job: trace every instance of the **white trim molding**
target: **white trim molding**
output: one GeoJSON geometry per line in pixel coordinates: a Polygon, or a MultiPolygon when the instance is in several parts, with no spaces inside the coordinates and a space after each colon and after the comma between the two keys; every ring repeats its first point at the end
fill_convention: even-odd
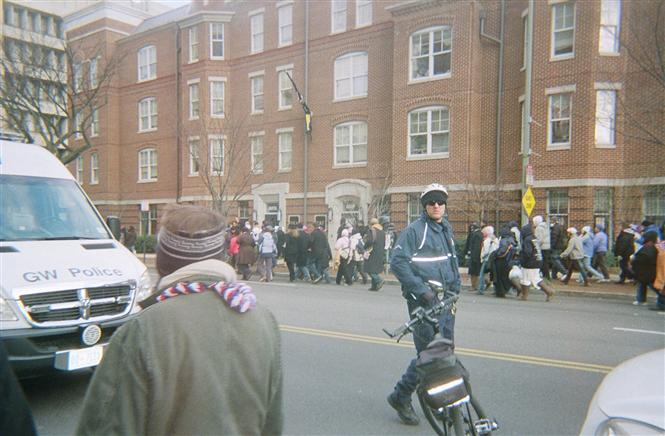
{"type": "Polygon", "coordinates": [[[545,91],[545,95],[568,93],[576,92],[576,86],[577,85],[573,84],[572,85],[568,85],[546,88],[545,91]]]}
{"type": "Polygon", "coordinates": [[[622,83],[618,82],[595,82],[594,85],[594,89],[599,90],[621,90],[622,88],[622,83]]]}

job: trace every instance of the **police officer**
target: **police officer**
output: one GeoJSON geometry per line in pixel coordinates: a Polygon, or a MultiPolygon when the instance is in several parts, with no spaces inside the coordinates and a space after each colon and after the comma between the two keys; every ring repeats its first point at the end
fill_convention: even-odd
{"type": "MultiPolygon", "coordinates": [[[[429,307],[438,301],[428,284],[429,279],[443,284],[445,290],[455,293],[460,292],[460,279],[458,261],[456,256],[452,229],[445,215],[448,197],[448,192],[441,184],[433,183],[425,188],[420,197],[421,203],[425,210],[419,219],[411,223],[400,235],[394,247],[390,265],[392,271],[400,282],[403,295],[406,299],[409,313],[419,306],[429,307]]],[[[419,421],[411,402],[411,396],[418,385],[419,379],[416,369],[416,359],[414,358],[391,394],[387,397],[388,402],[397,412],[403,423],[409,425],[417,425],[419,421]]],[[[416,349],[419,354],[437,334],[430,325],[422,324],[414,332],[413,336],[416,349]]],[[[443,338],[454,340],[454,314],[444,312],[439,319],[439,328],[443,338]]]]}

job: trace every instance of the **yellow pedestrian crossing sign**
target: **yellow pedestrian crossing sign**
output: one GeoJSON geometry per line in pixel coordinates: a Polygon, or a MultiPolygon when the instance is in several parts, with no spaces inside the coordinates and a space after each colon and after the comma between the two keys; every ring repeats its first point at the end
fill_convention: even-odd
{"type": "Polygon", "coordinates": [[[536,201],[532,191],[530,187],[529,187],[526,192],[522,199],[522,204],[528,216],[530,217],[535,206],[536,201]]]}

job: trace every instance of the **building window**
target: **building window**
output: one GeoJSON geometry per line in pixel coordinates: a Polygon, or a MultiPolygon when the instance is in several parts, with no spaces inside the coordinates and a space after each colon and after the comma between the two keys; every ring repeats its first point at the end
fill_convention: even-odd
{"type": "Polygon", "coordinates": [[[619,40],[621,8],[621,0],[601,0],[600,30],[599,31],[599,52],[602,54],[615,54],[619,53],[619,40]]]}
{"type": "Polygon", "coordinates": [[[372,0],[356,0],[356,27],[361,27],[371,25],[372,21],[372,0]]]}
{"type": "Polygon", "coordinates": [[[250,16],[250,32],[251,36],[250,43],[250,51],[252,54],[262,52],[264,47],[264,26],[263,13],[258,13],[250,16]]]}
{"type": "Polygon", "coordinates": [[[147,46],[142,48],[138,52],[138,81],[143,81],[157,78],[156,77],[156,46],[147,46]]]}
{"type": "Polygon", "coordinates": [[[612,214],[612,188],[596,188],[594,191],[594,225],[602,224],[605,228],[610,238],[610,241],[613,240],[613,228],[611,220],[612,214]]]}
{"type": "Polygon", "coordinates": [[[292,132],[278,132],[278,148],[279,152],[278,163],[278,167],[279,171],[288,171],[292,169],[292,132]]]}
{"type": "Polygon", "coordinates": [[[188,32],[189,34],[189,62],[191,63],[195,62],[199,60],[199,46],[198,27],[191,27],[188,32]]]}
{"type": "Polygon", "coordinates": [[[549,96],[549,119],[548,146],[570,146],[571,136],[571,102],[572,94],[566,93],[564,94],[554,94],[549,96]]]}
{"type": "Polygon", "coordinates": [[[75,139],[79,139],[82,138],[83,129],[82,118],[82,114],[83,113],[77,112],[75,116],[75,127],[74,125],[75,130],[74,135],[75,139]]]}
{"type": "Polygon", "coordinates": [[[225,83],[224,79],[210,79],[210,113],[211,117],[222,118],[224,117],[224,110],[225,88],[225,83]]]}
{"type": "Polygon", "coordinates": [[[616,102],[616,90],[596,90],[596,109],[595,132],[595,142],[596,146],[614,147],[615,143],[616,102]]]}
{"type": "Polygon", "coordinates": [[[93,109],[92,112],[90,128],[91,126],[91,137],[95,137],[99,135],[99,110],[97,109],[93,109]]]}
{"type": "Polygon", "coordinates": [[[251,113],[262,113],[264,109],[264,95],[263,91],[264,77],[263,75],[258,75],[251,78],[251,113]]]}
{"type": "Polygon", "coordinates": [[[96,57],[89,60],[89,71],[88,69],[89,76],[89,80],[90,88],[93,89],[97,87],[98,83],[98,58],[96,57]]]}
{"type": "Polygon", "coordinates": [[[525,106],[524,101],[520,101],[519,104],[520,108],[521,120],[520,143],[521,148],[520,149],[524,146],[526,137],[526,117],[525,106]]]}
{"type": "Polygon", "coordinates": [[[200,142],[199,137],[191,137],[188,141],[188,149],[189,175],[194,176],[199,174],[200,154],[200,142]]]}
{"type": "Polygon", "coordinates": [[[573,3],[560,3],[552,6],[552,29],[551,58],[564,57],[571,57],[574,53],[574,38],[575,16],[575,7],[573,3]]]}
{"type": "Polygon", "coordinates": [[[410,76],[411,80],[416,80],[426,78],[449,76],[451,69],[452,37],[452,30],[450,26],[441,26],[422,30],[411,35],[410,42],[410,64],[411,72],[410,76]]]}
{"type": "Polygon", "coordinates": [[[449,144],[450,126],[449,111],[446,106],[417,109],[409,113],[408,123],[409,133],[409,156],[438,156],[445,157],[449,152],[449,144]]]}
{"type": "Polygon", "coordinates": [[[83,69],[81,63],[74,63],[73,66],[72,79],[73,77],[73,84],[72,82],[74,92],[77,92],[81,90],[83,85],[83,69]]]}
{"type": "Polygon", "coordinates": [[[210,170],[212,174],[218,176],[223,174],[224,166],[224,140],[223,136],[217,135],[210,135],[208,141],[209,139],[210,155],[210,170]]]}
{"type": "Polygon", "coordinates": [[[140,211],[140,226],[139,233],[144,236],[149,235],[153,235],[157,234],[157,205],[153,205],[151,204],[148,211],[140,211]]]}
{"type": "Polygon", "coordinates": [[[409,223],[416,221],[420,217],[422,213],[422,206],[420,200],[420,194],[416,193],[408,194],[407,204],[408,210],[408,215],[407,219],[409,223]]]}
{"type": "Polygon", "coordinates": [[[547,192],[547,212],[550,222],[554,217],[566,229],[568,225],[569,203],[568,191],[564,190],[553,190],[547,192]]]}
{"type": "Polygon", "coordinates": [[[334,155],[335,165],[341,165],[367,163],[367,122],[350,122],[336,126],[334,132],[334,155]]]}
{"type": "Polygon", "coordinates": [[[154,148],[150,148],[139,151],[139,182],[152,181],[156,181],[158,173],[157,170],[157,152],[154,148]]]}
{"type": "Polygon", "coordinates": [[[292,44],[293,36],[292,15],[293,7],[290,3],[289,5],[285,5],[278,8],[278,32],[279,42],[278,44],[280,47],[292,44]]]}
{"type": "Polygon", "coordinates": [[[237,202],[238,206],[238,217],[241,225],[244,225],[245,222],[247,222],[250,216],[249,211],[249,202],[247,201],[239,201],[237,202]]]}
{"type": "Polygon", "coordinates": [[[529,44],[528,43],[528,15],[526,15],[522,18],[523,30],[523,36],[522,65],[522,69],[526,69],[526,65],[528,49],[529,44]]]}
{"type": "Polygon", "coordinates": [[[94,185],[99,183],[99,157],[98,153],[91,153],[90,158],[91,169],[90,178],[90,185],[94,185]]]}
{"type": "Polygon", "coordinates": [[[263,173],[263,155],[264,135],[257,135],[250,138],[251,148],[251,170],[254,174],[258,174],[263,173]]]}
{"type": "Polygon", "coordinates": [[[334,65],[335,87],[335,100],[341,99],[367,96],[368,84],[368,56],[366,52],[354,52],[338,57],[335,61],[334,65]]]}
{"type": "Polygon", "coordinates": [[[189,120],[199,119],[199,85],[198,81],[193,83],[189,83],[188,87],[189,91],[189,120]]]}
{"type": "Polygon", "coordinates": [[[293,86],[290,79],[288,75],[293,76],[293,68],[284,68],[278,72],[278,83],[279,87],[278,104],[278,109],[289,109],[292,107],[293,99],[293,86]]]}
{"type": "Polygon", "coordinates": [[[655,186],[647,188],[644,193],[644,217],[645,219],[658,224],[665,222],[665,185],[655,186]]]}
{"type": "Polygon", "coordinates": [[[79,184],[83,184],[84,176],[84,157],[81,155],[79,155],[76,160],[76,179],[79,184]]]}
{"type": "Polygon", "coordinates": [[[347,8],[346,4],[347,0],[332,0],[331,5],[331,33],[342,32],[346,30],[346,20],[347,8]]]}
{"type": "Polygon", "coordinates": [[[210,53],[211,59],[224,59],[224,23],[210,23],[210,53]]]}
{"type": "Polygon", "coordinates": [[[139,101],[139,132],[151,131],[157,129],[157,102],[155,97],[149,97],[143,99],[139,101]]]}

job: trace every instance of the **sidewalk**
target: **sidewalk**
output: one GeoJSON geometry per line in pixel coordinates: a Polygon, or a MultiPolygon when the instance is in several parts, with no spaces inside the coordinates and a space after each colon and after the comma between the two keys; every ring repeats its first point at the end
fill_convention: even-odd
{"type": "MultiPolygon", "coordinates": [[[[576,282],[576,275],[575,273],[567,286],[557,280],[552,283],[558,295],[572,295],[603,298],[610,298],[631,301],[635,300],[635,286],[628,282],[621,285],[613,283],[618,280],[618,276],[610,274],[610,283],[597,283],[594,281],[590,281],[590,286],[586,287],[576,282]]],[[[460,270],[462,285],[465,292],[469,292],[471,286],[467,268],[463,267],[460,270]]],[[[286,266],[281,259],[274,270],[275,277],[288,277],[288,271],[286,266]]],[[[383,276],[386,284],[400,285],[398,281],[393,274],[389,273],[383,276]]],[[[147,267],[155,268],[155,254],[145,254],[145,261],[147,267]]],[[[137,254],[138,258],[143,262],[144,254],[137,254]]],[[[490,288],[485,295],[492,296],[492,289],[490,288]]],[[[647,297],[649,302],[653,296],[650,291],[647,297]]],[[[330,274],[334,279],[334,273],[330,274]]]]}

